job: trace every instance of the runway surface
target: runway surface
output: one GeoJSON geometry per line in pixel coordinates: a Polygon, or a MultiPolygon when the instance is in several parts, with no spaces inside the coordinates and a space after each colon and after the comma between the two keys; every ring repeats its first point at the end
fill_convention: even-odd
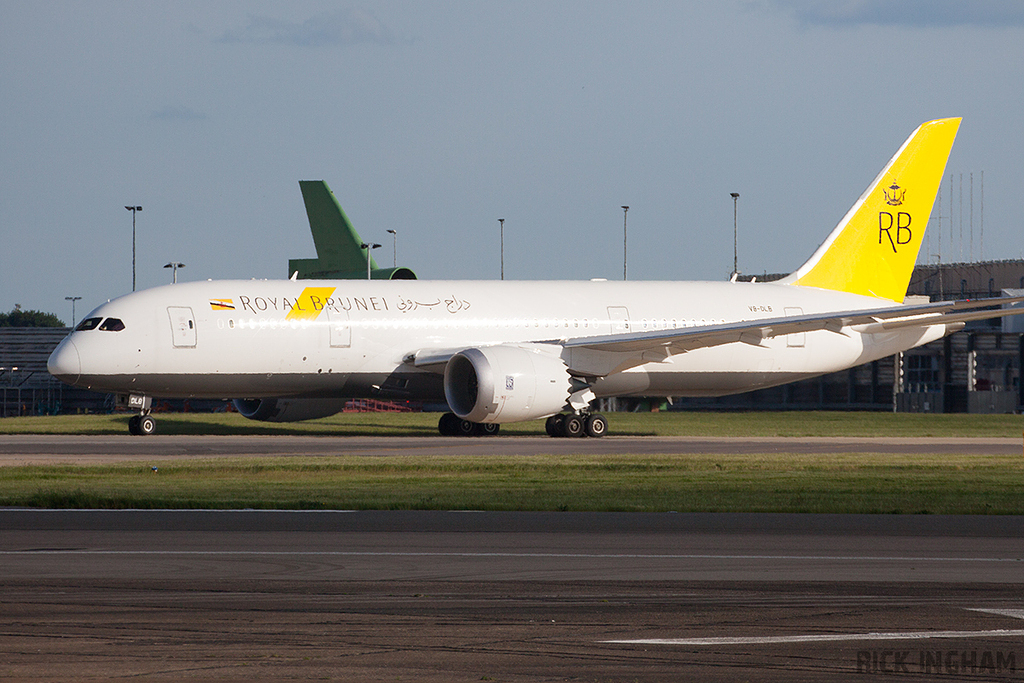
{"type": "MultiPolygon", "coordinates": [[[[228,680],[275,679],[449,681],[780,681],[929,679],[1012,680],[1024,678],[1024,517],[815,515],[435,512],[59,511],[0,509],[0,677],[55,681],[120,678],[228,680]]],[[[964,453],[1021,455],[1016,439],[477,438],[405,437],[0,436],[0,464],[93,463],[159,459],[322,455],[401,456],[409,455],[798,452],[964,453]]]]}
{"type": "Polygon", "coordinates": [[[82,511],[0,510],[0,676],[57,680],[135,676],[162,680],[284,678],[363,680],[480,681],[864,680],[875,675],[980,680],[1013,680],[1024,676],[1024,517],[996,517],[574,513],[82,511]]]}
{"type": "Polygon", "coordinates": [[[854,437],[807,438],[763,437],[607,437],[599,439],[555,439],[547,437],[343,437],[321,436],[127,436],[0,435],[0,465],[71,463],[102,463],[160,458],[201,458],[267,456],[293,457],[352,455],[360,456],[463,455],[622,454],[761,453],[820,453],[851,452],[904,454],[931,453],[1022,455],[1024,448],[1023,440],[1008,438],[926,438],[854,437]]]}

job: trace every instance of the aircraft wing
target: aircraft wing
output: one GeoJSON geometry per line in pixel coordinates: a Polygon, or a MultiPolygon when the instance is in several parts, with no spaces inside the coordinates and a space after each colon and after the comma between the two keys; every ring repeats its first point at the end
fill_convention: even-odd
{"type": "Polygon", "coordinates": [[[431,348],[421,349],[407,355],[403,358],[403,362],[428,371],[440,374],[444,373],[445,367],[451,357],[463,350],[465,347],[458,348],[439,348],[435,349],[431,348]]]}
{"type": "MultiPolygon", "coordinates": [[[[868,333],[905,328],[958,323],[1024,313],[1024,308],[995,308],[1024,302],[1024,296],[1018,296],[891,306],[880,308],[759,319],[693,327],[536,341],[528,343],[559,345],[565,348],[588,349],[636,356],[636,362],[627,361],[618,368],[641,364],[688,351],[737,342],[758,345],[765,339],[793,333],[828,330],[842,335],[845,327],[862,326],[860,332],[868,333]]],[[[404,362],[431,372],[443,373],[449,359],[465,348],[424,348],[404,356],[404,362]]]]}
{"type": "Polygon", "coordinates": [[[1024,296],[938,302],[926,304],[892,306],[881,308],[760,319],[694,327],[565,339],[560,342],[564,347],[630,353],[661,350],[668,355],[697,349],[739,342],[758,345],[765,339],[793,333],[827,330],[841,334],[846,326],[863,325],[862,332],[868,333],[893,329],[958,323],[1024,313],[1024,309],[996,308],[991,307],[1024,302],[1024,296]]]}

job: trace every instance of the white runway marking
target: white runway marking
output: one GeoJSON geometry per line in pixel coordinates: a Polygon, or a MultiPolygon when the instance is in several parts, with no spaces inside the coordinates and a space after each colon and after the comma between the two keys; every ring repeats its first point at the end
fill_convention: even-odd
{"type": "Polygon", "coordinates": [[[1024,630],[987,630],[983,631],[933,631],[847,634],[811,634],[787,636],[689,638],[673,639],[643,639],[598,641],[609,644],[662,645],[708,646],[715,645],[752,645],[821,642],[910,640],[997,637],[1017,637],[1024,636],[1024,630]]]}
{"type": "Polygon", "coordinates": [[[985,613],[989,613],[1004,616],[1020,619],[1024,619],[1024,609],[999,609],[977,608],[970,608],[970,611],[985,613]]]}
{"type": "Polygon", "coordinates": [[[41,548],[20,550],[0,550],[0,556],[21,555],[140,555],[221,556],[268,556],[413,557],[484,557],[539,558],[620,559],[665,560],[731,560],[754,561],[774,560],[791,561],[880,562],[941,562],[945,563],[968,562],[1024,562],[1024,557],[946,557],[900,556],[744,555],[602,553],[514,552],[452,552],[430,551],[417,552],[383,551],[235,551],[213,550],[118,550],[41,548]]]}

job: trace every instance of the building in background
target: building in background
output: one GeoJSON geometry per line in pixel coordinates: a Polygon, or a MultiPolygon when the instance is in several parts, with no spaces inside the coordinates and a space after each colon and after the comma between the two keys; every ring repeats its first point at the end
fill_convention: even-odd
{"type": "MultiPolygon", "coordinates": [[[[673,406],[682,409],[739,410],[894,410],[902,412],[946,412],[1001,413],[1020,412],[1024,404],[1024,387],[1021,382],[1021,368],[1024,364],[1024,315],[967,324],[963,330],[900,355],[883,359],[844,371],[768,389],[717,398],[675,400],[673,406]]],[[[931,301],[982,298],[1024,293],[1024,259],[986,262],[920,265],[914,269],[907,295],[925,297],[931,301]]],[[[772,281],[784,275],[765,274],[755,277],[759,281],[772,281]]]]}
{"type": "Polygon", "coordinates": [[[0,417],[32,415],[55,414],[64,410],[66,400],[70,400],[79,409],[102,410],[106,395],[81,390],[66,385],[50,375],[46,366],[49,355],[61,340],[70,332],[70,328],[50,327],[1,327],[0,332],[0,417]]]}

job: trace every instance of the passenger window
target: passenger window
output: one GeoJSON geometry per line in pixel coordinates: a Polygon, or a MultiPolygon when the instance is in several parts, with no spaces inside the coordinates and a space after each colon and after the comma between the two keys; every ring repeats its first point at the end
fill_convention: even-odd
{"type": "Polygon", "coordinates": [[[108,318],[98,327],[102,331],[110,331],[117,332],[125,329],[125,325],[120,319],[112,318],[108,318]]]}
{"type": "Polygon", "coordinates": [[[95,318],[88,318],[81,321],[75,329],[77,331],[86,331],[95,329],[99,324],[103,318],[93,317],[95,318]]]}

